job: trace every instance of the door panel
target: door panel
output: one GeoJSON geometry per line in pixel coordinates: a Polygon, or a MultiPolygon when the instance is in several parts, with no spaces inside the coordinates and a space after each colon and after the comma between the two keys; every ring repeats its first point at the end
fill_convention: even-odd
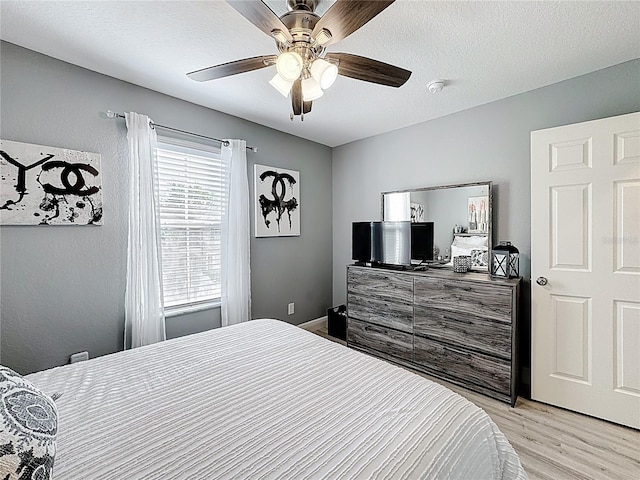
{"type": "Polygon", "coordinates": [[[551,187],[551,256],[552,260],[551,268],[582,270],[586,271],[590,270],[591,243],[591,230],[590,226],[592,214],[591,203],[591,184],[556,186],[551,187]]]}
{"type": "Polygon", "coordinates": [[[640,350],[636,347],[640,341],[640,303],[634,302],[624,302],[616,301],[615,319],[616,345],[615,366],[616,376],[615,389],[620,392],[635,396],[640,396],[640,350]]]}
{"type": "Polygon", "coordinates": [[[531,132],[532,199],[531,223],[532,239],[531,265],[532,275],[532,398],[537,400],[640,429],[640,112],[606,119],[531,132]],[[548,280],[541,285],[534,281],[540,276],[548,280]]]}
{"type": "Polygon", "coordinates": [[[554,364],[552,375],[571,381],[579,381],[585,383],[590,383],[591,363],[591,299],[586,298],[552,295],[552,317],[555,328],[555,334],[552,339],[553,343],[554,364]]]}
{"type": "Polygon", "coordinates": [[[550,166],[550,171],[555,172],[565,170],[571,170],[587,168],[591,168],[592,164],[592,159],[591,138],[575,140],[565,142],[556,143],[551,145],[550,166]]]}
{"type": "Polygon", "coordinates": [[[638,248],[638,242],[640,242],[640,224],[637,220],[640,216],[640,181],[620,181],[615,183],[615,209],[614,214],[616,229],[616,233],[615,238],[619,240],[614,244],[616,264],[616,272],[621,273],[628,273],[640,275],[640,248],[638,248]]]}
{"type": "Polygon", "coordinates": [[[630,130],[632,131],[615,134],[615,164],[633,163],[640,163],[640,131],[636,130],[630,130]]]}

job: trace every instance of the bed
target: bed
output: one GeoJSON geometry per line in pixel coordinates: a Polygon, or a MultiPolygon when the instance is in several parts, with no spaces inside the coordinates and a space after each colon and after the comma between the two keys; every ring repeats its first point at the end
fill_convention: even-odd
{"type": "Polygon", "coordinates": [[[526,475],[513,448],[485,412],[453,392],[414,373],[336,344],[283,321],[260,319],[28,375],[27,379],[46,393],[57,397],[58,420],[57,451],[53,471],[55,480],[228,479],[526,479],[526,475]]]}
{"type": "Polygon", "coordinates": [[[488,271],[489,265],[489,257],[488,234],[464,233],[454,233],[452,243],[450,246],[451,256],[451,260],[444,265],[454,267],[453,261],[455,257],[462,256],[468,256],[470,262],[467,267],[471,270],[482,271],[488,271]]]}

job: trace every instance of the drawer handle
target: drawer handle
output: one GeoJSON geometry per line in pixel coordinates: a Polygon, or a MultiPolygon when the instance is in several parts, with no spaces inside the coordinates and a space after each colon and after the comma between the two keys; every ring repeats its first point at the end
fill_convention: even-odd
{"type": "Polygon", "coordinates": [[[474,322],[464,319],[446,316],[444,316],[442,317],[446,320],[453,321],[457,322],[471,325],[474,322]]]}
{"type": "Polygon", "coordinates": [[[375,333],[386,333],[386,331],[382,329],[368,325],[364,327],[364,330],[367,331],[375,333]]]}
{"type": "Polygon", "coordinates": [[[461,351],[445,346],[444,345],[443,349],[448,352],[460,355],[462,355],[468,358],[471,358],[472,356],[470,353],[461,351]]]}

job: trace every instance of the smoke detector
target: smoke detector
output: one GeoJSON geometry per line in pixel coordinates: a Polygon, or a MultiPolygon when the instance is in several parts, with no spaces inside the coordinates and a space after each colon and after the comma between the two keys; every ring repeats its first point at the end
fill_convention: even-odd
{"type": "Polygon", "coordinates": [[[445,85],[445,81],[443,80],[432,80],[432,81],[428,83],[427,88],[428,89],[430,93],[434,94],[439,92],[443,89],[445,85]]]}

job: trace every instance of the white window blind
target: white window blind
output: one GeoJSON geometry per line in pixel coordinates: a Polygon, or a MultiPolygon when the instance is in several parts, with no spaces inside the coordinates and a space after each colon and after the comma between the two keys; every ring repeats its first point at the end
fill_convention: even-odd
{"type": "Polygon", "coordinates": [[[195,308],[219,302],[221,294],[221,224],[226,187],[223,162],[218,148],[177,140],[160,138],[156,151],[159,180],[159,194],[164,304],[168,311],[191,307],[195,308]]]}

